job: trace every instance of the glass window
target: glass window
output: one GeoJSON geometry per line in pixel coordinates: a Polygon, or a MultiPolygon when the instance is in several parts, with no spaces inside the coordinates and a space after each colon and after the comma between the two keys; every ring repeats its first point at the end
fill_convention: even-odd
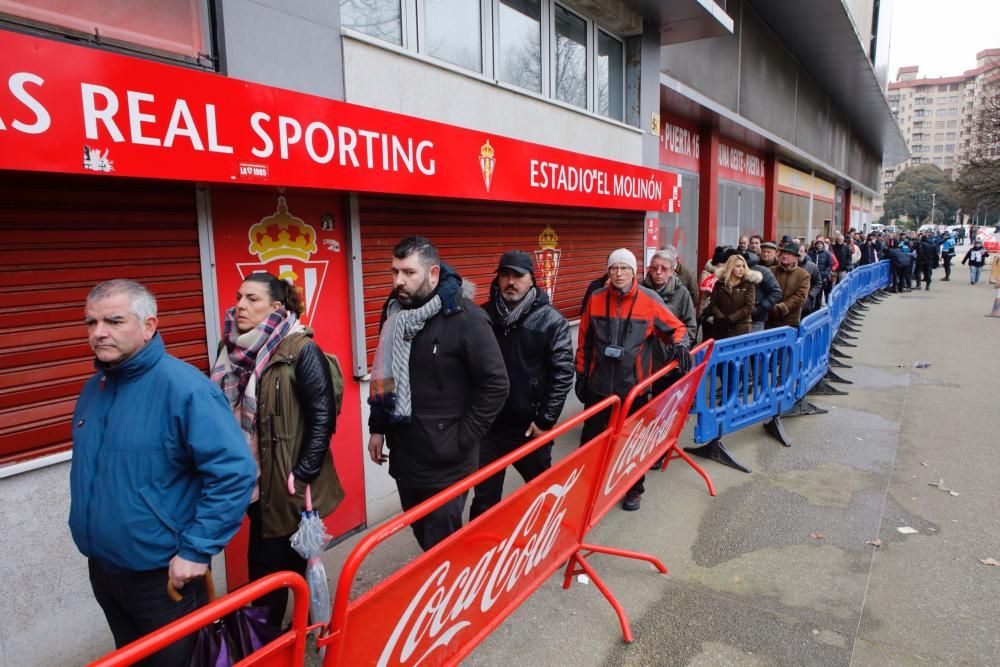
{"type": "Polygon", "coordinates": [[[541,60],[541,15],[540,0],[500,0],[499,7],[498,42],[499,51],[498,78],[503,81],[539,93],[542,89],[541,60]]]}
{"type": "Polygon", "coordinates": [[[480,3],[467,0],[424,0],[425,13],[423,22],[425,47],[420,50],[429,55],[477,72],[482,72],[482,60],[480,3]]]}
{"type": "Polygon", "coordinates": [[[3,0],[0,5],[3,12],[36,23],[56,26],[87,35],[99,34],[102,39],[137,45],[198,60],[200,54],[208,54],[211,48],[207,36],[207,4],[198,0],[164,2],[160,0],[76,0],[70,3],[63,0],[3,0]]]}
{"type": "Polygon", "coordinates": [[[955,145],[953,144],[949,144],[945,145],[945,150],[948,152],[954,152],[955,150],[955,145]]]}
{"type": "Polygon", "coordinates": [[[598,30],[598,47],[596,73],[596,113],[621,121],[624,116],[623,87],[624,66],[623,43],[598,30]]]}
{"type": "Polygon", "coordinates": [[[399,0],[340,0],[341,18],[342,26],[402,46],[402,31],[401,10],[399,0]]]}
{"type": "Polygon", "coordinates": [[[556,4],[555,8],[555,31],[553,88],[556,98],[567,103],[583,108],[587,108],[587,25],[585,21],[556,4]]]}

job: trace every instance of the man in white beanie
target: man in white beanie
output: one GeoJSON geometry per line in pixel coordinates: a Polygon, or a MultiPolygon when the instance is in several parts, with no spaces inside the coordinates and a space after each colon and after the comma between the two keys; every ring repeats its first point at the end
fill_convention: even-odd
{"type": "MultiPolygon", "coordinates": [[[[624,400],[630,389],[654,373],[653,342],[660,340],[668,347],[668,362],[676,360],[683,374],[691,369],[691,359],[687,345],[688,334],[685,324],[671,313],[657,293],[639,284],[636,278],[637,262],[634,254],[626,248],[619,248],[608,256],[609,285],[593,292],[581,315],[576,362],[576,394],[587,408],[614,394],[624,400]]],[[[588,442],[606,428],[609,416],[606,412],[589,419],[584,426],[580,444],[588,442]]],[[[641,479],[625,496],[622,507],[629,512],[639,509],[644,486],[641,479]]],[[[651,398],[648,394],[635,402],[633,409],[638,408],[651,398]]]]}

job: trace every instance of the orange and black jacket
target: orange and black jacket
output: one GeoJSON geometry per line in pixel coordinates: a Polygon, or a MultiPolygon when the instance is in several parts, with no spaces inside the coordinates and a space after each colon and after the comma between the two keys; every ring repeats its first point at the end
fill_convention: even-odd
{"type": "Polygon", "coordinates": [[[587,393],[594,397],[604,397],[614,394],[624,398],[633,387],[658,369],[653,367],[653,350],[658,338],[668,346],[678,343],[685,344],[687,339],[687,327],[667,309],[662,299],[655,293],[634,280],[631,289],[624,294],[610,285],[594,291],[587,302],[580,321],[576,362],[576,372],[585,378],[587,393]],[[617,359],[607,355],[608,346],[621,348],[621,357],[617,359]]]}

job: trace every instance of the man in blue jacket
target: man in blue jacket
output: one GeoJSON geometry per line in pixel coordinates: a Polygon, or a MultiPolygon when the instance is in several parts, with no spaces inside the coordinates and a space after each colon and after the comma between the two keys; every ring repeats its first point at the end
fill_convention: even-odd
{"type": "MultiPolygon", "coordinates": [[[[76,545],[87,558],[94,595],[104,613],[119,648],[205,604],[204,577],[212,556],[220,552],[239,527],[254,486],[257,468],[235,419],[219,388],[193,367],[167,354],[157,328],[156,302],[152,294],[140,284],[126,280],[110,280],[92,288],[84,308],[89,344],[95,355],[96,374],[84,385],[73,415],[73,458],[70,476],[71,498],[69,525],[76,545]],[[181,595],[181,602],[172,601],[167,592],[168,579],[181,595]]],[[[187,665],[193,644],[193,635],[154,654],[145,665],[187,665]]]]}

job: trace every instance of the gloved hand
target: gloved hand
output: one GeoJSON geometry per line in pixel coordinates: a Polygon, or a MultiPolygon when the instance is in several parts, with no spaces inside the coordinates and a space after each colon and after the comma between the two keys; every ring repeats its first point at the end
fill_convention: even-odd
{"type": "Polygon", "coordinates": [[[691,370],[692,364],[692,360],[687,345],[680,343],[675,343],[672,347],[673,360],[676,360],[678,364],[678,369],[685,374],[691,370]]]}
{"type": "Polygon", "coordinates": [[[576,377],[575,386],[574,388],[576,396],[581,403],[585,403],[586,391],[586,376],[579,372],[576,377]]]}

